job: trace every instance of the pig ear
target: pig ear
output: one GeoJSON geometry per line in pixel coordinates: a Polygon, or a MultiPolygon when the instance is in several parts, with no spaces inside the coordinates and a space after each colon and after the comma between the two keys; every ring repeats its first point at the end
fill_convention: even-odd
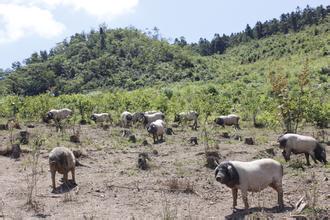
{"type": "Polygon", "coordinates": [[[219,171],[216,167],[215,170],[215,177],[216,177],[219,171]]]}
{"type": "Polygon", "coordinates": [[[232,166],[233,165],[228,165],[227,167],[229,174],[231,177],[232,179],[234,175],[234,170],[232,166]]]}

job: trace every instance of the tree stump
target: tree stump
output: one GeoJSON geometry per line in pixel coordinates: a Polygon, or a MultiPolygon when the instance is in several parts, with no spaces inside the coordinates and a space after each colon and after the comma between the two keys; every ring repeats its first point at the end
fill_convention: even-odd
{"type": "Polygon", "coordinates": [[[21,127],[19,123],[18,122],[14,122],[13,127],[13,128],[17,129],[21,129],[21,127]]]}
{"type": "Polygon", "coordinates": [[[158,156],[159,153],[158,152],[155,148],[152,152],[155,156],[158,156]]]}
{"type": "Polygon", "coordinates": [[[149,168],[149,167],[147,163],[147,158],[149,161],[149,157],[147,153],[140,153],[138,157],[138,168],[141,168],[139,169],[145,170],[149,168]]]}
{"type": "Polygon", "coordinates": [[[191,137],[189,140],[189,141],[191,144],[198,145],[198,143],[197,139],[198,141],[197,137],[191,137]]]}
{"type": "Polygon", "coordinates": [[[172,128],[166,128],[165,132],[167,135],[171,135],[175,133],[174,132],[172,128]]]}
{"type": "Polygon", "coordinates": [[[11,152],[12,149],[6,146],[0,146],[0,155],[4,156],[8,156],[11,152]]]}
{"type": "Polygon", "coordinates": [[[265,150],[266,152],[267,153],[273,156],[275,156],[274,148],[269,148],[265,150]]]}
{"type": "Polygon", "coordinates": [[[122,133],[122,137],[130,137],[132,134],[130,130],[125,129],[121,131],[122,133]]]}
{"type": "Polygon", "coordinates": [[[133,134],[129,136],[129,141],[133,143],[136,143],[136,139],[135,134],[134,136],[133,134]]]}
{"type": "Polygon", "coordinates": [[[35,128],[35,125],[30,123],[31,124],[27,124],[27,127],[30,128],[35,128]]]}
{"type": "Polygon", "coordinates": [[[76,158],[80,158],[83,154],[81,150],[79,149],[74,150],[72,151],[75,157],[76,158]]]}
{"type": "Polygon", "coordinates": [[[222,137],[227,138],[229,139],[230,137],[228,132],[223,132],[222,135],[222,137]]]}
{"type": "Polygon", "coordinates": [[[213,169],[215,169],[219,163],[220,157],[218,153],[219,152],[212,151],[210,152],[206,152],[206,167],[213,169]]]}
{"type": "Polygon", "coordinates": [[[8,125],[6,124],[0,124],[0,130],[8,130],[8,125]]]}
{"type": "Polygon", "coordinates": [[[21,144],[28,144],[29,142],[29,135],[30,135],[28,131],[21,131],[19,132],[19,136],[18,138],[21,144]]]}
{"type": "Polygon", "coordinates": [[[87,123],[88,122],[84,119],[81,119],[79,123],[81,124],[79,125],[86,125],[87,123]]]}
{"type": "Polygon", "coordinates": [[[20,145],[18,144],[12,144],[11,157],[12,158],[16,159],[20,157],[21,151],[20,145]]]}
{"type": "Polygon", "coordinates": [[[50,122],[50,120],[48,116],[48,115],[43,115],[42,117],[42,121],[47,124],[51,123],[50,122]]]}
{"type": "Polygon", "coordinates": [[[71,135],[70,138],[70,142],[76,143],[80,143],[80,140],[79,135],[71,135]]]}
{"type": "Polygon", "coordinates": [[[244,143],[248,145],[254,145],[255,142],[254,141],[252,137],[249,137],[244,139],[244,143]]]}
{"type": "Polygon", "coordinates": [[[143,140],[142,143],[143,147],[144,146],[150,145],[149,144],[147,140],[143,140]]]}
{"type": "Polygon", "coordinates": [[[236,135],[233,136],[234,141],[235,140],[237,140],[241,141],[242,139],[242,137],[241,136],[236,134],[236,135]]]}
{"type": "Polygon", "coordinates": [[[102,125],[103,130],[108,130],[110,127],[111,126],[107,124],[103,124],[105,125],[102,125]]]}

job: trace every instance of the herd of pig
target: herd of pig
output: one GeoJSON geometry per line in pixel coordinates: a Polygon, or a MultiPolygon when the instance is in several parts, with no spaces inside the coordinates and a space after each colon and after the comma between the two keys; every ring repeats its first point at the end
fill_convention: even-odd
{"type": "MultiPolygon", "coordinates": [[[[258,192],[269,186],[277,192],[278,196],[278,204],[280,209],[284,208],[283,197],[283,189],[282,185],[283,171],[283,167],[278,161],[268,158],[261,159],[247,162],[229,160],[221,162],[215,169],[215,179],[222,184],[224,184],[231,189],[233,200],[233,208],[237,207],[238,188],[241,192],[243,201],[246,212],[249,207],[247,195],[249,191],[254,192],[258,192]]],[[[325,164],[327,163],[326,156],[326,149],[313,137],[296,134],[288,133],[278,137],[279,147],[283,150],[282,155],[286,161],[290,160],[291,153],[296,154],[304,154],[308,165],[310,165],[309,157],[311,157],[316,164],[319,161],[325,164]]],[[[51,174],[53,192],[56,192],[55,176],[56,172],[63,174],[64,183],[68,181],[68,173],[71,172],[73,184],[76,184],[75,179],[75,170],[76,160],[72,151],[65,147],[56,147],[49,153],[49,163],[51,174]]],[[[122,126],[127,127],[132,120],[142,120],[148,132],[154,135],[154,141],[158,140],[158,136],[162,136],[165,128],[164,114],[160,112],[134,113],[132,114],[126,111],[121,114],[122,126]]],[[[214,120],[217,124],[224,125],[233,125],[239,130],[239,117],[235,115],[219,116],[214,120]]],[[[175,120],[180,123],[183,121],[194,121],[193,129],[197,129],[197,123],[198,113],[194,111],[190,111],[177,114],[175,120]]],[[[61,110],[52,110],[48,113],[49,119],[60,120],[66,118],[71,114],[71,110],[67,109],[61,110]]],[[[111,118],[107,113],[92,114],[91,119],[97,122],[107,120],[111,118]]]]}

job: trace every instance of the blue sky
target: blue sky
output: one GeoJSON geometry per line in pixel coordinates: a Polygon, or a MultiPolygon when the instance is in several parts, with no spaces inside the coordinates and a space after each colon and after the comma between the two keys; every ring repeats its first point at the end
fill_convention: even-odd
{"type": "Polygon", "coordinates": [[[201,36],[211,40],[215,33],[226,34],[243,30],[248,23],[252,26],[257,22],[279,17],[281,13],[294,11],[297,6],[304,8],[308,5],[314,7],[322,4],[323,6],[330,5],[330,0],[229,0],[122,0],[4,0],[0,0],[0,68],[4,69],[9,68],[14,61],[22,61],[34,52],[42,50],[48,50],[64,39],[78,32],[87,32],[92,28],[98,28],[99,24],[104,23],[110,28],[133,26],[142,30],[151,29],[155,26],[159,28],[162,37],[169,39],[182,36],[186,37],[188,42],[197,42],[201,36]]]}

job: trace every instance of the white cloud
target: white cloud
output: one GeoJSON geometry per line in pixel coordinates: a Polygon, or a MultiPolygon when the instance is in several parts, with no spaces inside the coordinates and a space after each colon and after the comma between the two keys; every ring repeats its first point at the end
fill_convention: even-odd
{"type": "Polygon", "coordinates": [[[87,13],[100,19],[104,19],[111,20],[116,17],[133,11],[138,4],[140,0],[33,0],[38,1],[47,5],[52,6],[62,5],[64,6],[71,7],[75,10],[80,11],[84,11],[87,13]]]}
{"type": "Polygon", "coordinates": [[[49,11],[39,8],[35,6],[27,5],[27,6],[15,4],[11,4],[0,4],[0,44],[15,41],[25,36],[32,34],[36,34],[42,37],[46,38],[50,38],[60,35],[64,30],[64,25],[54,20],[53,16],[49,11]]]}
{"type": "Polygon", "coordinates": [[[49,38],[57,36],[63,32],[65,28],[65,25],[55,20],[52,13],[53,10],[60,6],[67,8],[69,10],[74,10],[78,12],[82,11],[102,21],[110,21],[117,17],[134,11],[140,0],[0,0],[0,43],[11,42],[15,41],[29,34],[36,34],[44,38],[49,38]]]}

